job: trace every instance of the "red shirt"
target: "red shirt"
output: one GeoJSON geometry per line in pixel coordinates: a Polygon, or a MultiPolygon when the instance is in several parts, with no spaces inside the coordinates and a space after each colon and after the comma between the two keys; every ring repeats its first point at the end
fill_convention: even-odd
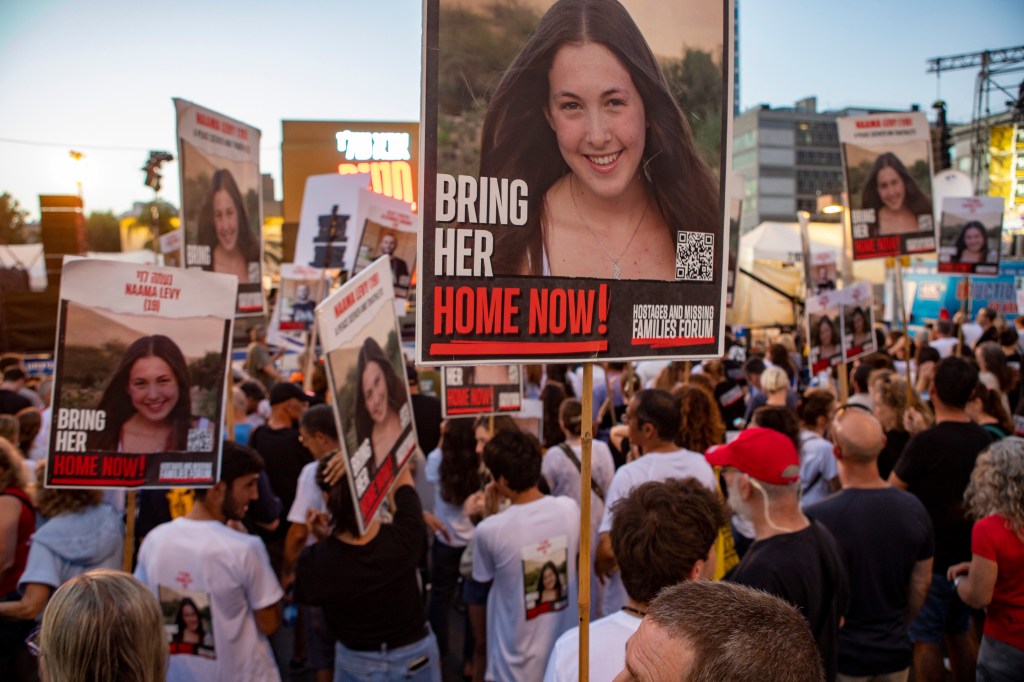
{"type": "Polygon", "coordinates": [[[998,573],[984,627],[984,635],[1024,650],[1024,542],[1013,532],[1005,518],[997,514],[980,520],[974,524],[972,535],[972,553],[997,563],[998,573]]]}
{"type": "Polygon", "coordinates": [[[16,589],[26,565],[29,549],[29,541],[35,530],[36,520],[34,507],[28,495],[21,488],[9,487],[0,491],[0,495],[9,495],[17,498],[22,502],[17,529],[17,543],[14,562],[12,566],[0,576],[0,598],[9,594],[16,589]]]}

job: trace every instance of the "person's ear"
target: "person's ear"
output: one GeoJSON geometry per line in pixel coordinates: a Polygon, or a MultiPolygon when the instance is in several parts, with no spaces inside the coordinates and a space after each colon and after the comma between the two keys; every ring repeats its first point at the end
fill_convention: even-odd
{"type": "Polygon", "coordinates": [[[545,118],[547,121],[550,128],[554,130],[555,128],[551,114],[549,105],[545,104],[542,108],[545,118]]]}
{"type": "Polygon", "coordinates": [[[838,444],[833,443],[833,453],[837,461],[842,461],[843,459],[842,453],[840,448],[838,444]]]}

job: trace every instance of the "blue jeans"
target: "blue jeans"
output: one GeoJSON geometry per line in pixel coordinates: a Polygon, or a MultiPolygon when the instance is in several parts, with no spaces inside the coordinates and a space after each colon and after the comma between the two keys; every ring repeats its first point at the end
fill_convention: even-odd
{"type": "MultiPolygon", "coordinates": [[[[453,596],[458,585],[460,560],[466,547],[453,547],[435,539],[431,549],[431,587],[428,605],[428,619],[435,634],[442,658],[448,654],[448,625],[449,613],[453,596]]],[[[466,628],[468,632],[468,618],[466,628]]]]}
{"type": "Polygon", "coordinates": [[[430,632],[425,638],[412,644],[392,649],[383,644],[379,651],[357,651],[349,649],[338,641],[335,646],[334,682],[441,682],[440,658],[434,633],[430,632]]]}
{"type": "Polygon", "coordinates": [[[1004,642],[985,636],[983,636],[977,660],[977,682],[1019,682],[1024,674],[1024,651],[1004,642]]]}

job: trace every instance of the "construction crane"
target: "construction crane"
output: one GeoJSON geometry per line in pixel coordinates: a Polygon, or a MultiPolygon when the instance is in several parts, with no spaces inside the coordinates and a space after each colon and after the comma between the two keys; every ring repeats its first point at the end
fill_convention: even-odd
{"type": "Polygon", "coordinates": [[[1018,122],[1024,121],[1024,80],[1017,87],[1017,92],[1013,93],[1005,84],[1007,74],[1024,71],[1024,46],[1007,48],[928,59],[927,73],[936,73],[938,78],[945,71],[973,68],[979,68],[974,94],[972,122],[971,151],[972,162],[971,175],[974,184],[977,189],[987,165],[988,128],[985,123],[991,116],[991,97],[994,90],[1005,94],[1008,99],[1006,103],[1013,113],[1013,121],[1018,122]]]}

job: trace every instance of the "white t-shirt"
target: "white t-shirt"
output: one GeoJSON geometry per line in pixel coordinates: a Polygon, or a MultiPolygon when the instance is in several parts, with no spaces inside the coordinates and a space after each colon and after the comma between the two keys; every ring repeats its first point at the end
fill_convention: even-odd
{"type": "Polygon", "coordinates": [[[805,507],[822,500],[831,494],[828,482],[838,476],[838,469],[832,443],[815,433],[805,429],[801,429],[800,434],[801,445],[800,456],[801,507],[805,507]]]}
{"type": "MultiPolygon", "coordinates": [[[[295,498],[287,516],[288,522],[304,525],[306,524],[306,513],[308,509],[313,509],[318,512],[323,513],[327,511],[320,487],[316,481],[316,474],[319,461],[314,461],[306,464],[301,471],[297,481],[295,498]]],[[[316,538],[310,533],[307,537],[306,546],[316,543],[316,538]]]]}
{"type": "MultiPolygon", "coordinates": [[[[641,623],[641,619],[625,612],[618,611],[592,623],[589,632],[589,679],[593,682],[611,682],[625,666],[625,649],[627,641],[636,631],[641,623]]],[[[548,662],[543,682],[577,682],[579,678],[579,628],[575,627],[563,634],[557,641],[548,662]]]]}
{"type": "Polygon", "coordinates": [[[577,623],[577,589],[576,564],[579,547],[579,507],[571,498],[546,496],[532,502],[512,506],[480,523],[474,535],[473,578],[480,582],[494,582],[487,601],[487,655],[486,680],[494,682],[512,682],[541,679],[552,648],[557,638],[577,623]],[[553,575],[554,581],[547,590],[544,585],[553,575]]]}
{"type": "MultiPolygon", "coordinates": [[[[606,498],[605,510],[599,529],[601,533],[610,532],[612,523],[611,509],[615,502],[626,496],[637,486],[650,481],[663,481],[670,478],[681,479],[693,477],[717,494],[717,484],[713,469],[707,462],[702,454],[683,449],[666,452],[649,453],[632,462],[625,464],[615,474],[606,498]]],[[[605,592],[601,611],[607,615],[618,611],[626,602],[627,596],[621,581],[621,576],[616,571],[605,585],[605,592]]]]}
{"type": "MultiPolygon", "coordinates": [[[[542,461],[542,473],[549,485],[552,495],[572,497],[579,505],[581,486],[581,473],[559,445],[554,445],[546,451],[542,461]]],[[[597,549],[598,529],[604,510],[604,502],[592,491],[591,496],[591,617],[596,618],[602,615],[603,586],[598,579],[593,567],[597,549]]],[[[593,440],[592,445],[591,462],[592,478],[607,496],[615,471],[613,458],[607,445],[603,441],[593,440]]],[[[581,457],[582,445],[578,442],[570,445],[577,458],[581,457]]]]}
{"type": "Polygon", "coordinates": [[[471,540],[475,528],[463,506],[452,505],[441,498],[441,485],[440,468],[443,455],[438,447],[428,455],[424,473],[426,480],[433,484],[434,490],[434,505],[433,513],[445,527],[450,537],[440,539],[448,546],[457,548],[466,547],[471,540]]]}
{"type": "Polygon", "coordinates": [[[929,345],[934,348],[939,352],[941,358],[949,357],[953,354],[959,341],[956,337],[944,337],[930,341],[929,345]]]}
{"type": "Polygon", "coordinates": [[[199,609],[203,629],[202,644],[190,653],[183,653],[173,637],[178,630],[176,617],[164,622],[172,653],[168,668],[167,682],[212,681],[234,679],[262,682],[279,682],[280,676],[268,640],[257,628],[254,611],[274,605],[284,597],[283,592],[271,567],[266,549],[259,538],[234,531],[218,521],[197,521],[183,517],[159,526],[148,534],[141,546],[135,577],[149,587],[165,607],[170,602],[179,605],[186,597],[199,609]]]}

